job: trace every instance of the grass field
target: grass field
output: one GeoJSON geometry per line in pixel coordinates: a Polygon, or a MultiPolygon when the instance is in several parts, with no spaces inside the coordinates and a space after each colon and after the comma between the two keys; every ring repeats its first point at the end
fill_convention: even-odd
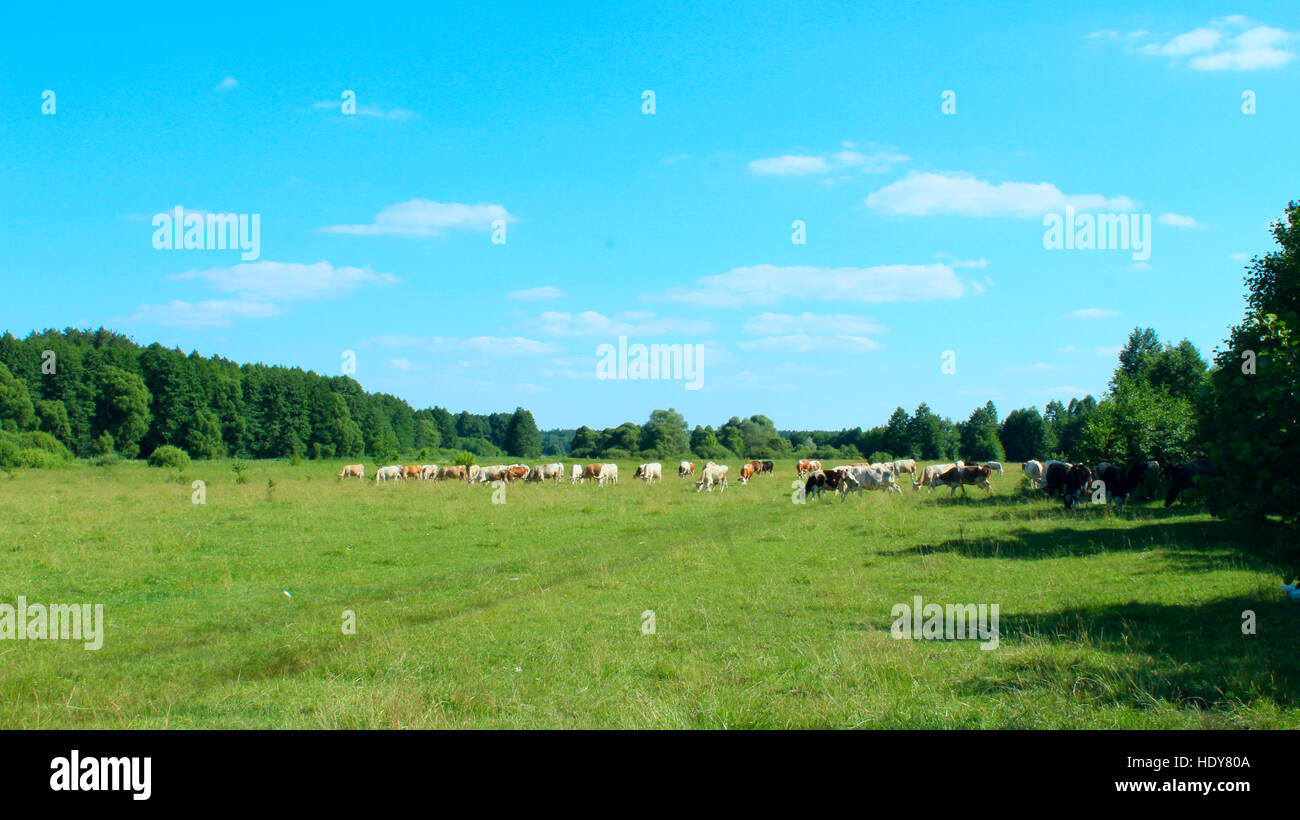
{"type": "Polygon", "coordinates": [[[253,462],[247,483],[236,484],[228,462],[196,462],[183,474],[132,463],[0,474],[0,602],[102,602],[107,623],[103,649],[87,652],[78,641],[0,641],[0,728],[872,727],[1300,727],[1300,607],[1285,600],[1262,545],[1276,536],[1213,519],[1191,507],[1144,504],[1114,514],[1097,505],[1064,513],[1060,504],[1023,490],[1014,466],[995,480],[996,494],[937,491],[792,504],[793,462],[782,461],[776,475],[707,495],[672,475],[649,487],[631,478],[634,465],[622,462],[616,487],[509,485],[503,505],[492,504],[492,488],[455,482],[391,485],[335,480],[340,463],[253,462]],[[895,640],[890,609],[916,595],[935,603],[998,603],[1001,615],[1001,646],[982,652],[975,641],[895,640]],[[193,479],[206,481],[206,504],[191,503],[193,479]],[[1257,615],[1257,635],[1242,634],[1244,610],[1257,615]],[[654,611],[656,634],[642,635],[643,611],[654,611]],[[356,634],[342,633],[344,610],[355,612],[356,634]]]}

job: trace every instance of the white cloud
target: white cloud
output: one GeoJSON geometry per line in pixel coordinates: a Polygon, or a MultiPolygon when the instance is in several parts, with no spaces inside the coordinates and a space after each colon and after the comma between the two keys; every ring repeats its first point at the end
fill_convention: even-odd
{"type": "Polygon", "coordinates": [[[1132,211],[1136,208],[1134,201],[1125,196],[1110,198],[1097,194],[1067,195],[1050,183],[1007,182],[995,184],[964,174],[949,174],[930,172],[912,172],[908,176],[874,192],[866,198],[865,204],[874,210],[906,216],[920,216],[940,214],[986,217],[1035,217],[1051,212],[1060,212],[1070,205],[1079,211],[1132,211]]]}
{"type": "Polygon", "coordinates": [[[1061,353],[1067,353],[1076,352],[1077,348],[1072,345],[1068,345],[1056,349],[1056,352],[1061,353]]]}
{"type": "Polygon", "coordinates": [[[406,358],[395,358],[387,361],[387,366],[393,369],[406,372],[416,371],[425,369],[423,365],[415,364],[406,358]]]}
{"type": "Polygon", "coordinates": [[[799,314],[762,313],[748,318],[743,325],[743,331],[748,334],[770,336],[786,336],[808,333],[862,336],[887,332],[887,328],[873,320],[858,316],[843,314],[821,315],[806,312],[799,314]]]}
{"type": "Polygon", "coordinates": [[[392,235],[412,237],[438,236],[452,230],[473,230],[483,232],[490,231],[493,220],[501,220],[507,223],[518,221],[502,205],[485,203],[473,205],[412,199],[384,208],[370,224],[350,225],[338,225],[321,228],[320,232],[359,235],[392,235]]]}
{"type": "Polygon", "coordinates": [[[975,260],[957,260],[951,263],[953,268],[983,268],[989,266],[989,260],[982,258],[975,260]]]}
{"type": "Polygon", "coordinates": [[[224,92],[234,88],[239,84],[232,76],[226,76],[214,89],[215,92],[224,92]]]}
{"type": "Polygon", "coordinates": [[[384,273],[377,273],[367,268],[345,267],[336,268],[324,260],[313,264],[261,261],[237,264],[233,266],[192,271],[168,277],[175,280],[200,279],[218,291],[255,295],[264,299],[304,300],[337,298],[366,285],[390,285],[398,281],[397,277],[384,273]]]}
{"type": "Polygon", "coordinates": [[[1230,258],[1235,261],[1248,261],[1250,258],[1250,254],[1246,252],[1233,253],[1230,258]]]}
{"type": "Polygon", "coordinates": [[[500,337],[482,336],[466,338],[385,334],[375,337],[372,341],[380,346],[413,348],[436,352],[464,352],[491,355],[536,355],[555,352],[555,346],[546,342],[520,337],[500,337]]]}
{"type": "Polygon", "coordinates": [[[506,294],[506,300],[533,302],[553,300],[562,298],[566,295],[563,290],[550,286],[543,286],[535,288],[514,291],[506,294]]]}
{"type": "Polygon", "coordinates": [[[738,342],[737,347],[748,352],[791,353],[837,352],[870,352],[881,349],[881,344],[869,338],[845,334],[825,335],[792,334],[781,336],[771,336],[758,339],[738,342]]]}
{"type": "Polygon", "coordinates": [[[889,170],[892,165],[904,163],[910,160],[909,156],[888,148],[866,148],[864,152],[851,142],[844,142],[842,150],[826,155],[785,155],[755,160],[749,163],[749,170],[756,175],[798,175],[821,174],[834,170],[857,168],[866,173],[879,173],[889,170]]]}
{"type": "Polygon", "coordinates": [[[1165,213],[1158,217],[1158,223],[1182,229],[1203,229],[1205,226],[1197,222],[1195,218],[1174,213],[1165,213]]]}
{"type": "Polygon", "coordinates": [[[131,316],[113,319],[112,323],[128,325],[149,324],[173,326],[195,329],[229,326],[233,319],[252,319],[269,318],[282,314],[283,310],[276,304],[252,298],[242,298],[231,300],[210,300],[193,303],[181,300],[173,300],[165,304],[156,305],[142,304],[131,316]]]}
{"type": "Polygon", "coordinates": [[[1093,348],[1093,352],[1098,356],[1109,358],[1118,356],[1125,346],[1121,344],[1110,346],[1099,346],[1093,348]]]}
{"type": "Polygon", "coordinates": [[[823,157],[800,155],[785,155],[776,157],[755,160],[749,163],[749,170],[753,173],[760,175],[802,175],[823,173],[830,169],[830,165],[823,157]]]}
{"type": "Polygon", "coordinates": [[[1088,308],[1073,311],[1069,313],[1065,314],[1063,318],[1072,319],[1096,319],[1113,317],[1120,315],[1116,311],[1107,309],[1097,308],[1088,308]]]}
{"type": "Polygon", "coordinates": [[[337,101],[321,101],[313,104],[313,108],[319,110],[332,110],[347,118],[355,116],[397,121],[414,118],[415,112],[402,108],[385,109],[379,106],[371,105],[365,105],[357,106],[354,115],[343,115],[342,108],[342,100],[337,101]]]}
{"type": "Polygon", "coordinates": [[[879,303],[958,298],[965,295],[966,288],[947,264],[915,265],[886,265],[863,268],[826,268],[806,266],[782,267],[766,264],[733,269],[723,274],[700,277],[693,287],[673,287],[660,294],[646,294],[643,299],[683,303],[706,307],[735,307],[774,304],[786,298],[869,303],[879,303]]]}
{"type": "MultiPolygon", "coordinates": [[[[1138,52],[1146,55],[1172,58],[1177,63],[1183,61],[1194,69],[1204,71],[1242,71],[1280,67],[1292,61],[1296,54],[1284,47],[1296,39],[1296,33],[1266,25],[1257,25],[1243,15],[1230,15],[1212,20],[1210,24],[1161,40],[1146,42],[1137,47],[1138,52]]],[[[1149,35],[1144,31],[1130,33],[1129,39],[1133,41],[1146,39],[1149,35]]]]}
{"type": "Polygon", "coordinates": [[[577,313],[548,311],[540,314],[534,324],[545,335],[571,337],[659,336],[670,334],[695,335],[709,333],[717,329],[714,323],[708,320],[682,319],[657,316],[654,312],[640,311],[630,311],[608,316],[591,310],[577,313]]]}

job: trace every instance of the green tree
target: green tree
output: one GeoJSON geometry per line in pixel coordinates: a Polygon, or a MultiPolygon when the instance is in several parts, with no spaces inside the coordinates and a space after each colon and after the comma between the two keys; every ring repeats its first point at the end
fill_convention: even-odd
{"type": "Polygon", "coordinates": [[[1045,458],[1050,451],[1050,438],[1047,424],[1036,407],[1013,410],[1002,423],[998,434],[1008,460],[1018,462],[1045,458]]]}
{"type": "Polygon", "coordinates": [[[37,420],[34,406],[24,381],[15,377],[6,365],[0,363],[0,428],[15,432],[30,430],[35,428],[37,420]]]}
{"type": "Polygon", "coordinates": [[[643,450],[652,451],[661,459],[688,453],[690,446],[690,437],[686,419],[674,409],[654,410],[642,429],[641,446],[643,450]]]}
{"type": "Polygon", "coordinates": [[[127,458],[134,458],[140,453],[140,443],[150,427],[150,394],[141,377],[114,366],[105,366],[98,371],[98,393],[100,401],[96,411],[96,429],[108,432],[112,437],[118,453],[127,458]]]}
{"type": "Polygon", "coordinates": [[[1300,521],[1300,480],[1293,466],[1300,449],[1300,223],[1300,203],[1292,202],[1270,229],[1279,247],[1253,260],[1246,275],[1247,307],[1243,322],[1230,330],[1223,348],[1218,351],[1199,415],[1207,453],[1225,477],[1207,498],[1211,510],[1224,517],[1254,519],[1276,514],[1287,526],[1286,541],[1292,574],[1300,570],[1300,541],[1295,530],[1300,521]]]}
{"type": "Polygon", "coordinates": [[[534,458],[541,454],[541,437],[540,432],[530,411],[517,407],[507,424],[504,437],[504,449],[508,454],[528,458],[534,458]]]}

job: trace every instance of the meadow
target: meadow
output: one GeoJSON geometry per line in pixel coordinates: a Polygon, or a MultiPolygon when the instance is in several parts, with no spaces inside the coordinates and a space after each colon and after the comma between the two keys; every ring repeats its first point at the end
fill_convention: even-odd
{"type": "Polygon", "coordinates": [[[1300,609],[1284,597],[1269,549],[1277,533],[1213,519],[1193,504],[1132,503],[1119,513],[1095,504],[1071,511],[1024,486],[1016,464],[994,479],[995,491],[878,493],[792,504],[794,463],[785,459],[767,476],[731,488],[700,494],[668,464],[664,482],[645,486],[622,461],[618,486],[510,484],[496,505],[491,487],[439,481],[375,486],[369,462],[366,481],[336,479],[341,462],[255,461],[239,484],[228,461],[196,461],[182,472],[133,463],[0,473],[0,602],[102,602],[107,626],[102,649],[87,652],[78,641],[0,641],[0,728],[1283,728],[1300,726],[1300,609]],[[987,652],[971,641],[893,639],[891,609],[918,596],[935,603],[998,603],[1000,646],[987,652]],[[205,504],[193,504],[195,479],[205,481],[205,504]],[[1246,610],[1254,611],[1256,634],[1242,634],[1246,610]],[[642,634],[645,611],[654,611],[654,633],[642,634]],[[345,610],[355,615],[355,634],[344,634],[345,610]]]}

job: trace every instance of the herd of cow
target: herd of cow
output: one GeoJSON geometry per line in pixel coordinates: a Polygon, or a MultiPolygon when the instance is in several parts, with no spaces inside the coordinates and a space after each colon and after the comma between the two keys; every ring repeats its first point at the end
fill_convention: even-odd
{"type": "MultiPolygon", "coordinates": [[[[993,460],[977,466],[958,462],[919,467],[914,459],[900,459],[890,462],[862,462],[825,469],[817,459],[800,459],[796,467],[806,497],[816,498],[825,491],[838,492],[843,502],[851,492],[861,493],[865,489],[900,493],[899,476],[908,474],[914,490],[948,487],[951,494],[970,485],[992,492],[991,474],[1005,472],[1002,464],[993,460]]],[[[1103,462],[1092,467],[1054,460],[1030,460],[1021,467],[1031,486],[1063,500],[1066,509],[1072,508],[1085,490],[1103,492],[1108,506],[1117,501],[1120,508],[1148,475],[1161,469],[1157,461],[1143,461],[1124,467],[1103,462]]],[[[375,483],[413,479],[441,481],[451,479],[472,483],[564,481],[564,465],[560,462],[533,466],[522,464],[487,466],[390,465],[377,469],[375,483]]],[[[1181,492],[1194,487],[1199,478],[1218,474],[1210,462],[1202,460],[1164,468],[1168,484],[1165,505],[1170,506],[1181,492]]],[[[572,464],[568,476],[573,485],[590,481],[600,486],[618,483],[618,465],[613,463],[572,464]]],[[[703,466],[695,492],[727,489],[730,467],[709,461],[703,466]]],[[[745,485],[754,475],[774,475],[774,462],[754,460],[741,467],[740,482],[745,485]]],[[[633,476],[648,483],[662,480],[662,463],[652,462],[639,465],[633,476]]],[[[345,465],[338,477],[365,479],[364,464],[345,465]]],[[[696,477],[696,462],[680,461],[678,478],[696,477]]]]}

